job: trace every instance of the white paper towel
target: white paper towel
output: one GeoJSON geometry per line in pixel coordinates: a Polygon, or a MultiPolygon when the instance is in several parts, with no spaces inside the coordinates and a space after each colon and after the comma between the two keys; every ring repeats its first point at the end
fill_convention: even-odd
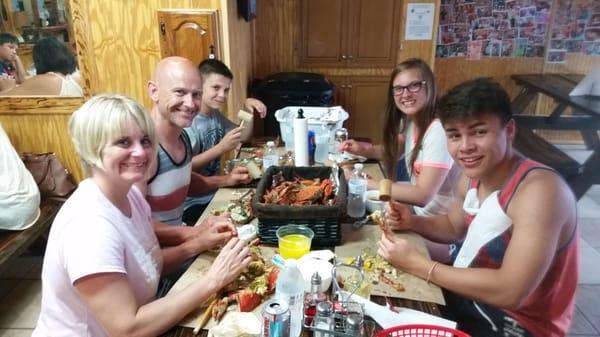
{"type": "Polygon", "coordinates": [[[293,120],[294,144],[295,162],[295,166],[309,166],[308,155],[308,126],[307,119],[302,116],[298,116],[293,120]]]}

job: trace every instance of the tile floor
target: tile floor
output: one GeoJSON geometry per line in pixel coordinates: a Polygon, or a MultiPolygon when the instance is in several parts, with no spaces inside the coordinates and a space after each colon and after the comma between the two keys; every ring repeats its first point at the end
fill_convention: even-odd
{"type": "MultiPolygon", "coordinates": [[[[600,337],[600,267],[600,204],[600,185],[594,185],[578,202],[578,214],[581,233],[581,264],[575,316],[570,330],[569,337],[600,337]]],[[[13,261],[11,266],[7,267],[0,276],[0,337],[29,337],[35,325],[39,314],[41,298],[41,285],[40,276],[42,261],[42,256],[33,256],[27,253],[13,261]]],[[[584,161],[589,152],[584,150],[579,146],[568,145],[563,147],[577,160],[584,161]]]]}

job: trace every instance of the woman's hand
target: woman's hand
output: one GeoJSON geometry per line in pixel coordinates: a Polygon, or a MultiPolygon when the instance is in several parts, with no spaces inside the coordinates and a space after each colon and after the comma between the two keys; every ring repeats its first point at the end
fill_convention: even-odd
{"type": "Polygon", "coordinates": [[[204,249],[199,249],[198,253],[204,250],[210,250],[228,241],[237,234],[235,228],[235,227],[227,216],[210,216],[204,220],[194,228],[196,229],[195,234],[191,241],[198,242],[198,246],[204,249]]]}
{"type": "Polygon", "coordinates": [[[214,282],[218,290],[230,283],[239,276],[242,271],[246,268],[251,261],[247,244],[236,237],[234,237],[224,246],[205,275],[205,279],[214,282]]]}
{"type": "Polygon", "coordinates": [[[396,201],[391,200],[385,207],[385,216],[384,220],[387,228],[394,230],[411,230],[413,221],[412,217],[413,217],[411,209],[406,205],[396,201]]]}
{"type": "Polygon", "coordinates": [[[244,104],[244,107],[250,112],[256,111],[259,114],[260,118],[265,118],[267,112],[267,108],[264,103],[257,99],[253,98],[247,98],[244,104]]]}
{"type": "Polygon", "coordinates": [[[341,143],[339,147],[339,152],[347,152],[356,155],[364,156],[365,157],[370,158],[369,154],[369,150],[371,149],[373,145],[369,143],[356,141],[352,139],[350,139],[341,143]]]}

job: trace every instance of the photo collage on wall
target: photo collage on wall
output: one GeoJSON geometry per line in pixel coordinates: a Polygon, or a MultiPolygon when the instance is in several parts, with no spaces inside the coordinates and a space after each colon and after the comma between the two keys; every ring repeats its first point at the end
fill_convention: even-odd
{"type": "Polygon", "coordinates": [[[565,63],[566,53],[583,53],[587,55],[600,55],[600,1],[596,0],[559,0],[551,27],[550,33],[550,43],[546,59],[547,63],[565,63]]]}
{"type": "Polygon", "coordinates": [[[437,57],[465,57],[471,60],[479,60],[482,56],[493,57],[544,57],[545,37],[548,30],[552,0],[441,0],[438,39],[436,53],[437,57]]]}

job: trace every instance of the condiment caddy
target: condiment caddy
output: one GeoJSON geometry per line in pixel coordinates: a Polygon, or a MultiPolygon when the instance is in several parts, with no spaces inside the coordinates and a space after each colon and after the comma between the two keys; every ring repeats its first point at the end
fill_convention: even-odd
{"type": "Polygon", "coordinates": [[[305,329],[312,331],[314,337],[327,337],[331,336],[344,337],[362,337],[364,334],[364,310],[362,304],[352,301],[352,295],[358,290],[365,280],[364,272],[360,266],[341,263],[336,263],[332,270],[332,274],[333,286],[331,299],[327,299],[326,294],[315,294],[315,289],[319,289],[320,279],[317,273],[311,280],[311,292],[306,296],[303,323],[305,329]],[[336,270],[339,268],[350,268],[355,269],[356,273],[360,276],[356,286],[354,286],[348,296],[344,297],[342,290],[336,278],[336,270]]]}

